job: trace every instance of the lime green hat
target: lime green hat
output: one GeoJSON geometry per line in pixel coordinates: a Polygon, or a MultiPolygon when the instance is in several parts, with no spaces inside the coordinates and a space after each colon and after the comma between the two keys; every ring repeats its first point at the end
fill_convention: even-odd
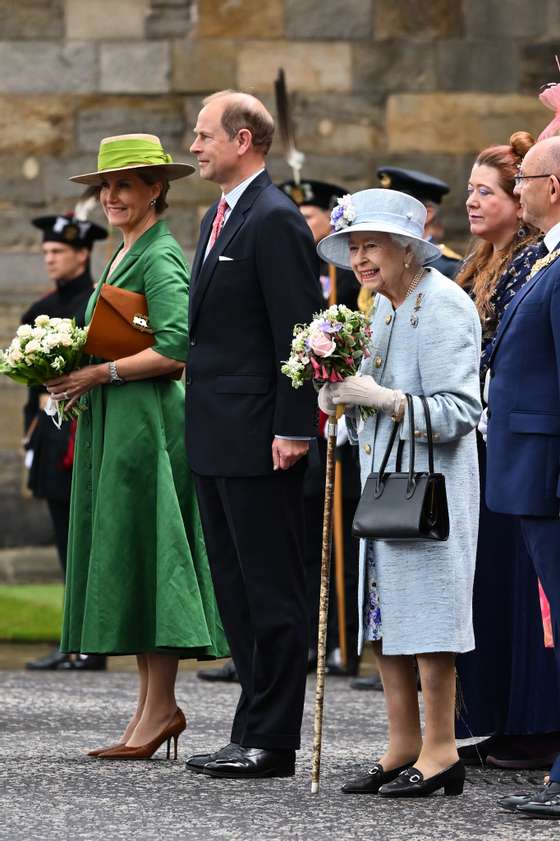
{"type": "Polygon", "coordinates": [[[68,180],[79,183],[90,185],[96,185],[101,184],[103,173],[122,171],[148,167],[161,169],[167,180],[173,180],[190,175],[195,171],[195,167],[185,163],[174,163],[170,155],[165,152],[160,140],[157,136],[149,134],[128,134],[108,137],[101,140],[98,157],[98,171],[74,176],[68,180]]]}

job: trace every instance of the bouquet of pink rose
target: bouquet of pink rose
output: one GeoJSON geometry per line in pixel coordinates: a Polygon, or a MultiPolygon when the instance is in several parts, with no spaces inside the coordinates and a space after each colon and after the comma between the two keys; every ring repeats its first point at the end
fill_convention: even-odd
{"type": "Polygon", "coordinates": [[[305,381],[311,380],[317,391],[324,383],[334,383],[356,374],[363,358],[369,356],[368,346],[371,338],[371,332],[368,318],[360,312],[354,311],[343,305],[334,305],[314,316],[313,321],[307,325],[298,324],[294,327],[290,358],[282,365],[281,372],[290,378],[294,388],[300,388],[305,381]]]}

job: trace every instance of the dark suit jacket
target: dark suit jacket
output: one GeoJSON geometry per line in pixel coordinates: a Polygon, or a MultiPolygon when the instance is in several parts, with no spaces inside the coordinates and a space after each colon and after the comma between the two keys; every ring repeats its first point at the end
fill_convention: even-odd
{"type": "Polygon", "coordinates": [[[490,509],[501,513],[558,517],[560,507],[560,259],[537,273],[517,294],[504,313],[489,360],[490,374],[486,499],[490,509]]]}
{"type": "Polygon", "coordinates": [[[322,306],[318,261],[312,236],[305,220],[291,200],[272,184],[267,173],[263,171],[247,188],[233,210],[207,259],[203,260],[217,204],[210,208],[202,221],[200,237],[193,264],[189,312],[189,353],[187,365],[186,426],[187,450],[192,470],[206,476],[252,476],[269,474],[273,471],[271,447],[274,435],[311,437],[316,434],[316,397],[310,385],[294,391],[288,378],[280,373],[281,364],[289,355],[294,323],[307,323],[322,306]]]}

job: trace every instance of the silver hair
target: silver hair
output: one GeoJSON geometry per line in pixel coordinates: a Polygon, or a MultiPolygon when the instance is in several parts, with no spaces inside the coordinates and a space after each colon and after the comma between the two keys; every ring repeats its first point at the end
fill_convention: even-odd
{"type": "Polygon", "coordinates": [[[417,241],[405,236],[391,233],[389,235],[393,241],[402,247],[403,249],[409,246],[412,254],[416,262],[417,262],[421,265],[423,260],[421,251],[422,250],[423,241],[417,241]]]}

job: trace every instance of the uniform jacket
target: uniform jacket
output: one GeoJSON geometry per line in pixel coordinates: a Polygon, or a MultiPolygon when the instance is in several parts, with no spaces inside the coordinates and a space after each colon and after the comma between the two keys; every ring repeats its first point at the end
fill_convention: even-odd
{"type": "MultiPolygon", "coordinates": [[[[70,422],[65,422],[59,431],[54,425],[49,417],[39,409],[39,395],[46,391],[40,387],[28,388],[28,397],[24,410],[24,431],[29,432],[32,423],[36,419],[28,446],[34,453],[29,475],[29,486],[36,497],[69,501],[70,496],[72,452],[72,427],[70,422]]],[[[22,324],[32,324],[37,316],[44,314],[52,317],[75,318],[78,325],[83,325],[87,303],[93,290],[93,281],[88,268],[83,274],[58,288],[32,304],[22,317],[22,324]]]]}
{"type": "Polygon", "coordinates": [[[305,220],[293,202],[272,184],[267,173],[263,172],[251,182],[237,203],[205,261],[204,256],[217,206],[211,207],[202,221],[200,238],[193,263],[189,318],[189,347],[186,384],[186,438],[189,461],[194,472],[209,476],[244,476],[267,475],[273,471],[271,448],[274,435],[311,437],[316,434],[316,397],[310,385],[294,391],[288,378],[280,373],[281,364],[289,355],[294,324],[308,322],[322,307],[318,261],[312,236],[305,220]]]}
{"type": "Polygon", "coordinates": [[[510,303],[502,319],[489,360],[490,377],[488,423],[486,501],[491,510],[509,514],[557,517],[559,513],[560,479],[560,263],[558,259],[530,279],[510,303]]]}

